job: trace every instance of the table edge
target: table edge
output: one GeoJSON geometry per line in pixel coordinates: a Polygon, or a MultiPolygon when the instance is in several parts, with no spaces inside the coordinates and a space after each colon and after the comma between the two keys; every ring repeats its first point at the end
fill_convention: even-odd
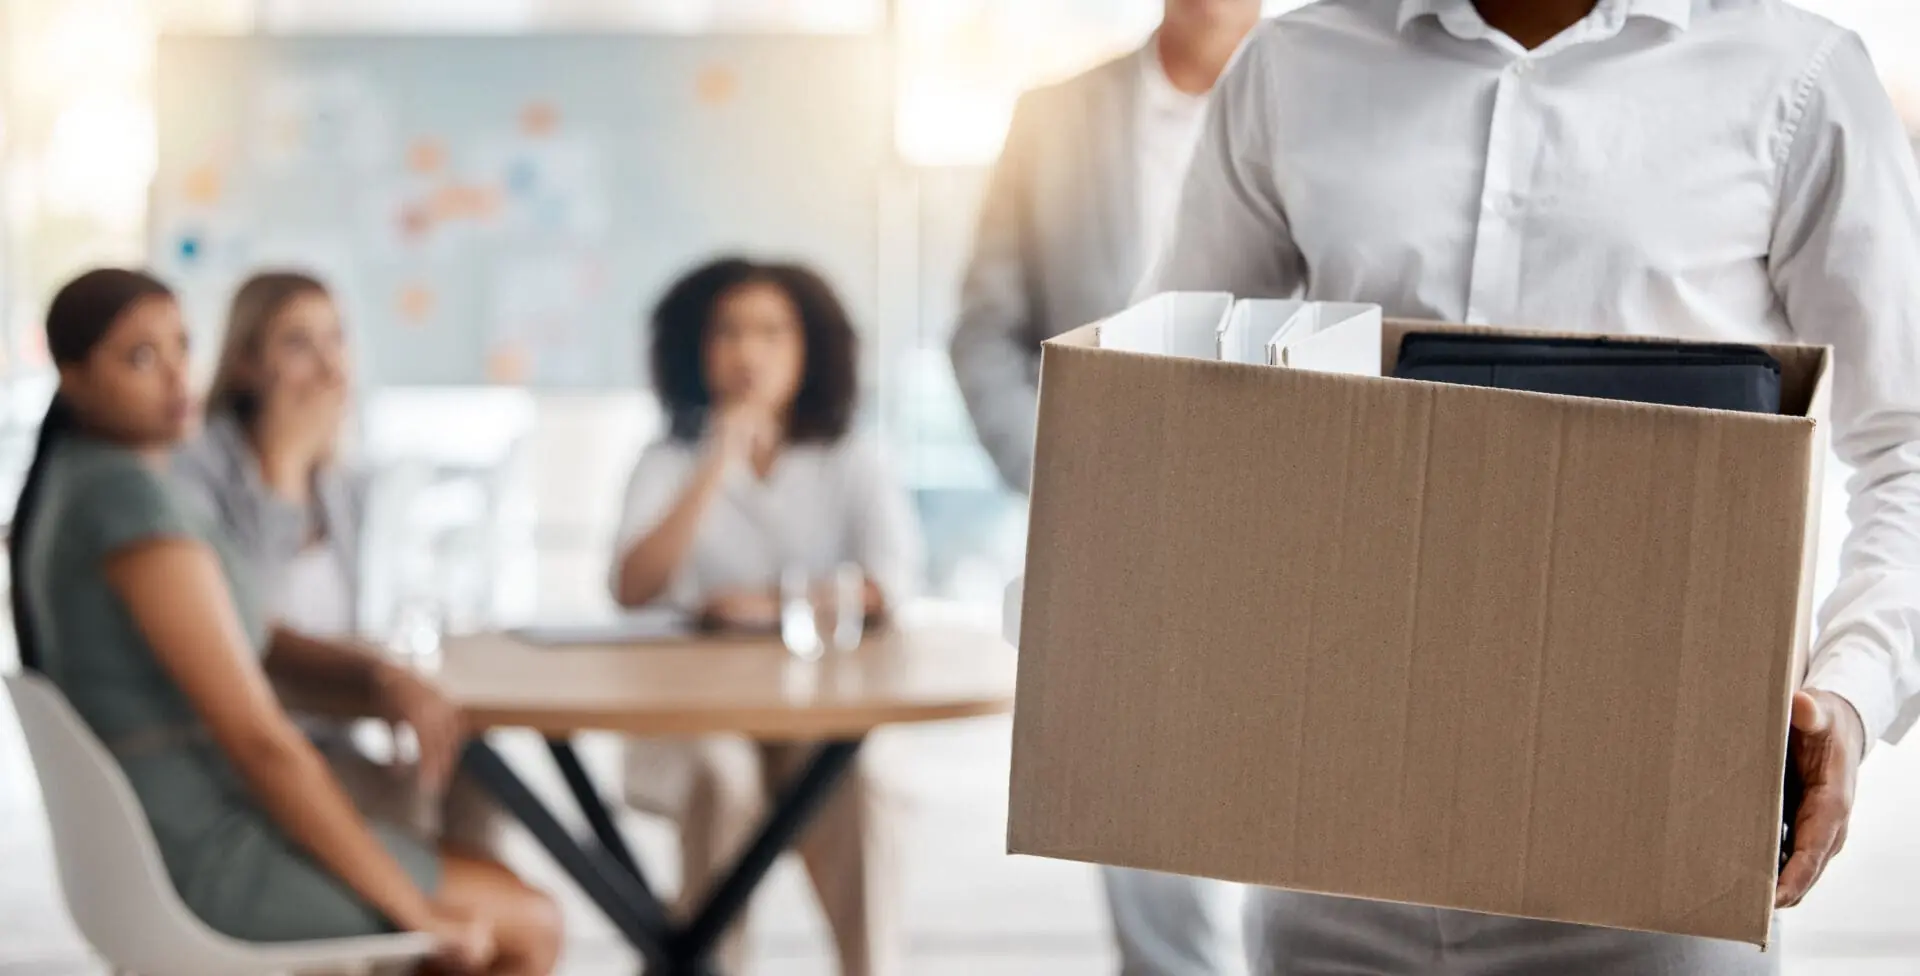
{"type": "Polygon", "coordinates": [[[652,736],[719,734],[728,733],[766,739],[819,739],[860,737],[882,726],[923,724],[1011,714],[1013,707],[1012,698],[1003,699],[889,706],[846,706],[787,711],[775,709],[744,716],[735,711],[702,709],[648,709],[642,713],[618,708],[575,707],[553,708],[467,704],[461,708],[468,725],[476,731],[532,730],[550,738],[597,732],[652,736]]]}

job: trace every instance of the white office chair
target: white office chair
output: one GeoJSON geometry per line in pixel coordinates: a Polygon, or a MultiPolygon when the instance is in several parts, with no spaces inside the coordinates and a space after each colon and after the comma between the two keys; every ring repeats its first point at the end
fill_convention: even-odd
{"type": "Polygon", "coordinates": [[[215,932],[195,917],[180,899],[167,874],[150,827],[118,763],[46,677],[23,672],[5,678],[41,786],[66,904],[82,935],[118,973],[151,976],[344,976],[412,962],[433,951],[431,938],[412,933],[351,939],[292,943],[244,943],[215,932]]]}

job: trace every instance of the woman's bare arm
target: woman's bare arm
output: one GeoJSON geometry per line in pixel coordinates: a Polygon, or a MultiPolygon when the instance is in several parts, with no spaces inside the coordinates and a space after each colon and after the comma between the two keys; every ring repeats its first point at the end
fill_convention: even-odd
{"type": "Polygon", "coordinates": [[[691,549],[705,511],[720,487],[727,463],[725,457],[709,456],[703,459],[674,502],[655,526],[631,545],[622,555],[617,577],[616,600],[622,607],[637,608],[652,602],[664,592],[678,567],[691,549]]]}
{"type": "Polygon", "coordinates": [[[111,553],[105,566],[108,583],[125,604],[158,658],[273,821],[316,861],[401,928],[422,931],[435,924],[431,903],[369,829],[316,750],[283,711],[248,642],[214,554],[202,544],[181,537],[146,540],[111,553]]]}

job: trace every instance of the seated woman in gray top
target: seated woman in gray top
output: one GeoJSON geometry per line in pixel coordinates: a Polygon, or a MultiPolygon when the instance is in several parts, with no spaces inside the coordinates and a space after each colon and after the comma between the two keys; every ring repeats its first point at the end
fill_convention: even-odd
{"type": "Polygon", "coordinates": [[[451,756],[461,734],[457,721],[441,721],[422,684],[370,656],[270,629],[255,598],[252,577],[210,517],[178,494],[164,468],[192,418],[187,385],[187,333],[174,299],[162,284],[141,272],[99,269],[76,278],[56,295],[46,317],[47,346],[60,376],[16,510],[10,553],[15,623],[23,663],[51,679],[119,760],[151,825],[167,870],[188,908],[218,931],[244,940],[279,941],[359,936],[393,929],[428,932],[440,939],[444,967],[456,972],[535,976],[552,971],[560,928],[554,904],[496,864],[435,850],[398,827],[366,821],[274,696],[268,676],[375,693],[389,715],[416,723],[428,751],[451,756]]]}
{"type": "MultiPolygon", "coordinates": [[[[261,582],[267,615],[289,634],[347,641],[364,632],[360,594],[366,480],[339,457],[339,443],[351,391],[351,366],[338,309],[321,281],[300,272],[267,272],[249,278],[233,298],[216,373],[208,397],[204,432],[175,454],[174,472],[184,489],[200,498],[261,582]]],[[[482,857],[497,849],[498,817],[476,785],[463,776],[438,789],[450,756],[423,756],[423,775],[410,775],[370,760],[357,749],[345,726],[303,716],[301,721],[357,805],[451,846],[482,857]]]]}

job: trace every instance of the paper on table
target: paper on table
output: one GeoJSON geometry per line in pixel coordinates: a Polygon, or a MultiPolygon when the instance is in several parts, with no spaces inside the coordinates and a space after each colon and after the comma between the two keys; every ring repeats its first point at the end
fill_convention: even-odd
{"type": "Polygon", "coordinates": [[[682,612],[671,610],[646,610],[625,614],[610,621],[581,623],[541,624],[518,628],[510,632],[516,638],[531,644],[550,646],[638,644],[653,641],[665,641],[691,636],[694,632],[691,619],[682,612]]]}

